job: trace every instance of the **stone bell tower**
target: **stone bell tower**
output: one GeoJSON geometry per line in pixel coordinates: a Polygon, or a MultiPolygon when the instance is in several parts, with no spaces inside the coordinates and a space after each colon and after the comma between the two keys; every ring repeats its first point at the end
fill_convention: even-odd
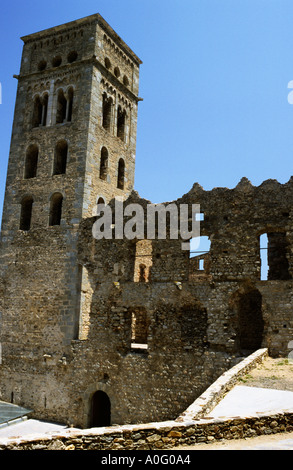
{"type": "Polygon", "coordinates": [[[35,367],[55,354],[64,354],[71,341],[79,338],[79,329],[83,272],[76,259],[78,226],[80,221],[95,214],[97,202],[108,202],[115,196],[126,197],[133,188],[134,182],[139,75],[140,60],[98,13],[91,16],[23,37],[24,44],[18,83],[4,204],[1,236],[0,297],[1,324],[0,339],[2,352],[0,370],[1,400],[9,400],[13,394],[15,403],[30,403],[28,382],[23,380],[22,373],[29,379],[35,367]]]}

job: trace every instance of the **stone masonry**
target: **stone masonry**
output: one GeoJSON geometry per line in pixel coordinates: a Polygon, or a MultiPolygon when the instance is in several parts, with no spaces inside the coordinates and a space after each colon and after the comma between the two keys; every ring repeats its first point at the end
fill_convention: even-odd
{"type": "Polygon", "coordinates": [[[293,330],[292,304],[293,178],[283,185],[271,179],[256,188],[244,177],[234,189],[219,188],[207,192],[198,184],[172,204],[201,204],[201,236],[210,239],[210,248],[204,253],[191,254],[191,250],[182,250],[182,239],[171,239],[167,228],[167,239],[127,238],[97,240],[93,235],[93,226],[98,219],[97,204],[105,204],[114,209],[114,197],[140,206],[145,213],[150,201],[143,200],[134,189],[135,154],[140,60],[99,14],[23,37],[24,46],[18,83],[1,232],[0,301],[1,329],[0,399],[32,409],[35,417],[81,427],[142,423],[175,419],[224,372],[248,354],[260,348],[267,348],[271,356],[287,356],[293,330]],[[267,253],[269,269],[266,280],[261,275],[261,252],[267,253]],[[261,237],[267,233],[267,247],[262,251],[261,237]]]}

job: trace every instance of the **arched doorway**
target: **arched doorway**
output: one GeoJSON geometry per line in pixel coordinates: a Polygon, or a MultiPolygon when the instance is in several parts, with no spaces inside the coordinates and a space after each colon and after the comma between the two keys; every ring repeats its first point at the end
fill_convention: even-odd
{"type": "Polygon", "coordinates": [[[105,392],[101,391],[96,391],[92,397],[91,407],[91,411],[90,426],[93,427],[97,427],[110,426],[111,422],[111,405],[110,400],[108,396],[105,392]]]}

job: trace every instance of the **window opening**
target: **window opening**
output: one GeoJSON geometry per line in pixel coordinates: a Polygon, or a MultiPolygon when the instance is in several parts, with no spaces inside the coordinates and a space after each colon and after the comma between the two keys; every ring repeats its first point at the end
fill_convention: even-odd
{"type": "Polygon", "coordinates": [[[52,195],[51,200],[50,207],[49,222],[49,226],[51,226],[60,225],[61,221],[62,209],[63,197],[61,193],[56,193],[52,195]]]}
{"type": "Polygon", "coordinates": [[[63,90],[62,89],[58,91],[57,104],[56,124],[63,123],[66,119],[67,101],[64,94],[63,90]]]}
{"type": "Polygon", "coordinates": [[[67,158],[68,150],[68,146],[67,141],[63,140],[58,142],[55,148],[55,153],[54,164],[53,175],[64,174],[66,173],[67,158]]]}
{"type": "Polygon", "coordinates": [[[31,145],[28,149],[26,154],[25,165],[25,169],[24,178],[27,179],[36,177],[37,172],[38,156],[38,149],[37,145],[31,145]]]}
{"type": "Polygon", "coordinates": [[[150,282],[150,271],[153,263],[152,258],[152,240],[145,239],[143,240],[136,241],[135,250],[134,276],[134,282],[150,282]]]}
{"type": "Polygon", "coordinates": [[[123,191],[124,187],[125,169],[125,164],[123,159],[122,158],[119,160],[118,167],[118,173],[117,184],[117,188],[122,189],[123,191]]]}
{"type": "Polygon", "coordinates": [[[66,112],[67,112],[66,118],[67,122],[71,122],[72,118],[73,100],[73,89],[74,88],[70,87],[67,92],[67,108],[66,112]]]}
{"type": "Polygon", "coordinates": [[[117,137],[118,137],[123,141],[124,141],[125,133],[125,126],[126,116],[126,112],[122,110],[122,109],[119,105],[117,113],[117,137]]]}
{"type": "Polygon", "coordinates": [[[61,65],[62,61],[62,60],[61,56],[58,56],[54,57],[52,61],[52,65],[53,67],[57,67],[61,65]]]}
{"type": "Polygon", "coordinates": [[[105,129],[109,131],[110,130],[111,122],[112,101],[112,99],[107,97],[107,96],[105,93],[103,96],[103,114],[102,125],[105,129]]]}
{"type": "Polygon", "coordinates": [[[33,116],[32,123],[33,127],[38,127],[41,125],[42,121],[42,112],[43,108],[40,97],[38,96],[36,96],[34,100],[33,116]]]}
{"type": "Polygon", "coordinates": [[[31,226],[32,208],[33,202],[33,198],[30,196],[26,196],[21,202],[21,207],[20,224],[19,229],[25,231],[29,231],[31,226]]]}
{"type": "Polygon", "coordinates": [[[190,251],[189,255],[190,259],[190,266],[189,270],[190,274],[190,279],[199,275],[205,274],[209,274],[210,268],[210,249],[211,243],[208,236],[201,236],[199,237],[195,237],[190,240],[190,251]]]}
{"type": "Polygon", "coordinates": [[[134,349],[140,349],[144,350],[148,348],[147,337],[148,339],[148,328],[147,313],[145,309],[140,307],[138,307],[131,310],[131,347],[134,349]]]}
{"type": "Polygon", "coordinates": [[[269,232],[259,236],[261,265],[261,280],[285,280],[292,279],[289,270],[289,263],[287,258],[288,246],[287,236],[285,232],[269,232]]]}
{"type": "Polygon", "coordinates": [[[69,53],[67,57],[68,62],[71,63],[77,60],[78,55],[76,51],[73,51],[69,53]]]}
{"type": "Polygon", "coordinates": [[[108,152],[106,148],[104,146],[101,150],[100,169],[100,179],[105,180],[106,180],[107,176],[108,164],[108,152]]]}

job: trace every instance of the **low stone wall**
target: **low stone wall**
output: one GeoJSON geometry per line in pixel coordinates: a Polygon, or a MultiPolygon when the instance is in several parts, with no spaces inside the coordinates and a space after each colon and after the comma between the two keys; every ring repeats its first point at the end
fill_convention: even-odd
{"type": "Polygon", "coordinates": [[[209,412],[216,406],[226,393],[234,387],[239,379],[264,360],[264,358],[268,356],[268,348],[264,348],[258,350],[224,373],[196,400],[175,420],[178,421],[183,421],[192,419],[194,420],[202,417],[209,412]]]}
{"type": "Polygon", "coordinates": [[[175,422],[153,423],[149,425],[129,426],[89,429],[81,431],[69,430],[49,435],[37,436],[15,439],[1,439],[0,450],[154,450],[173,449],[181,445],[189,445],[223,439],[235,439],[249,437],[254,437],[258,435],[293,431],[293,409],[292,412],[267,415],[242,419],[201,420],[197,422],[180,424],[175,422]]]}
{"type": "Polygon", "coordinates": [[[189,445],[223,439],[233,439],[251,437],[259,435],[293,431],[293,409],[280,413],[260,414],[256,417],[215,419],[201,416],[207,413],[218,403],[225,393],[233,387],[239,378],[262,361],[267,354],[267,349],[257,351],[225,373],[176,420],[156,423],[116,426],[101,428],[94,428],[82,430],[74,429],[66,429],[62,431],[47,434],[26,436],[17,438],[0,438],[0,450],[120,450],[148,450],[173,449],[181,445],[189,445]]]}

